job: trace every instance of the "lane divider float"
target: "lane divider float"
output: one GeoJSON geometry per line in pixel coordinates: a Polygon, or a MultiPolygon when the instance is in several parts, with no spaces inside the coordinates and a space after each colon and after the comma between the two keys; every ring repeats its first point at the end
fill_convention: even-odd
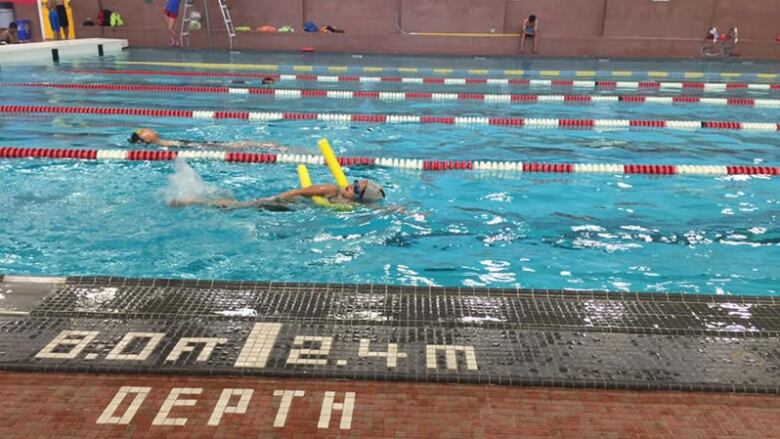
{"type": "Polygon", "coordinates": [[[332,75],[257,73],[186,71],[143,70],[96,70],[74,69],[70,73],[88,74],[193,77],[262,79],[271,78],[277,81],[297,81],[361,83],[394,83],[417,84],[458,85],[486,85],[544,87],[548,88],[559,87],[610,89],[663,89],[667,91],[688,91],[721,92],[729,90],[780,90],[780,83],[748,83],[732,82],[722,83],[687,81],[681,82],[602,80],[545,79],[502,78],[458,78],[424,77],[332,75]]]}
{"type": "Polygon", "coordinates": [[[759,107],[780,107],[780,99],[728,98],[709,98],[689,96],[595,95],[539,95],[517,94],[461,93],[369,91],[306,89],[288,89],[197,86],[136,84],[63,84],[41,83],[0,83],[0,87],[19,87],[132,92],[224,94],[272,96],[277,99],[321,98],[336,99],[375,99],[385,101],[423,100],[432,101],[475,101],[487,103],[562,103],[581,104],[619,102],[623,103],[692,104],[744,106],[759,107]]]}
{"type": "MultiPolygon", "coordinates": [[[[338,164],[342,166],[368,166],[433,171],[461,170],[466,171],[494,171],[524,173],[578,173],[671,175],[695,175],[708,176],[731,175],[751,175],[780,176],[780,167],[759,166],[631,164],[559,163],[545,163],[514,161],[471,161],[360,157],[337,157],[338,164]]],[[[227,162],[265,164],[294,164],[327,165],[324,155],[304,154],[282,154],[226,151],[222,150],[192,150],[182,151],[160,150],[88,149],[60,149],[44,148],[0,147],[0,159],[21,159],[25,158],[46,159],[71,159],[108,161],[113,160],[136,161],[171,161],[177,159],[222,161],[227,162]]]]}
{"type": "Polygon", "coordinates": [[[253,70],[279,72],[301,72],[312,73],[316,72],[339,73],[359,72],[364,73],[375,73],[392,72],[401,74],[420,73],[444,76],[449,75],[471,75],[518,77],[565,77],[588,78],[647,78],[651,79],[660,78],[692,79],[715,78],[722,80],[732,80],[740,78],[750,78],[760,81],[776,80],[779,75],[775,73],[735,72],[668,71],[664,70],[648,71],[614,70],[568,70],[546,69],[540,70],[465,68],[432,67],[359,66],[355,65],[291,65],[269,64],[219,63],[205,63],[158,61],[114,61],[118,65],[140,65],[166,67],[214,69],[253,70]]]}
{"type": "Polygon", "coordinates": [[[689,130],[704,128],[709,129],[765,131],[780,131],[780,123],[764,123],[725,121],[640,120],[618,119],[576,119],[458,116],[442,116],[399,114],[308,113],[304,112],[249,112],[245,111],[158,109],[107,107],[44,106],[24,105],[0,105],[0,113],[15,113],[19,114],[34,113],[133,116],[203,119],[236,119],[254,121],[300,120],[314,120],[331,122],[350,123],[354,122],[382,124],[386,123],[413,124],[481,125],[545,128],[608,128],[612,129],[643,128],[659,128],[689,130]]]}

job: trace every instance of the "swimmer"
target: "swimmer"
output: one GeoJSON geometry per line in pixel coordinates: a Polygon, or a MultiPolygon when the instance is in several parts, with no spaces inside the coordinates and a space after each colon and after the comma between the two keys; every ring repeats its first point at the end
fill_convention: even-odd
{"type": "Polygon", "coordinates": [[[236,149],[245,148],[256,148],[272,150],[281,152],[300,153],[310,153],[298,149],[285,147],[272,142],[239,141],[233,142],[225,142],[178,140],[170,140],[162,139],[159,133],[152,129],[144,128],[133,131],[128,140],[131,144],[140,143],[148,145],[154,145],[162,147],[183,148],[232,148],[236,149]]]}
{"type": "Polygon", "coordinates": [[[365,179],[357,180],[343,189],[335,184],[318,184],[303,188],[290,190],[270,197],[241,202],[231,198],[213,199],[187,199],[173,200],[168,203],[170,207],[182,207],[192,205],[210,206],[227,209],[250,208],[263,208],[271,210],[284,210],[277,208],[298,198],[309,198],[317,196],[325,197],[327,201],[333,204],[349,205],[362,204],[366,205],[383,200],[385,196],[385,191],[379,184],[365,179]]]}
{"type": "Polygon", "coordinates": [[[263,86],[264,85],[271,85],[275,84],[275,82],[274,78],[270,77],[264,77],[261,82],[263,86]]]}
{"type": "Polygon", "coordinates": [[[18,30],[16,22],[11,22],[8,28],[0,28],[0,44],[15,44],[20,42],[18,38],[18,30]]]}

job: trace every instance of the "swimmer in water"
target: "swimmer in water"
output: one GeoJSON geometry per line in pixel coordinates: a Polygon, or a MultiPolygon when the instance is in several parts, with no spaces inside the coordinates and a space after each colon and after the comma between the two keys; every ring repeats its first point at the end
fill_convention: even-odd
{"type": "Polygon", "coordinates": [[[173,200],[169,202],[169,207],[182,207],[192,205],[199,205],[210,206],[228,209],[249,208],[265,208],[271,210],[289,210],[282,208],[284,204],[299,198],[310,198],[316,196],[325,197],[330,203],[351,205],[358,204],[369,204],[383,200],[385,196],[385,191],[379,184],[365,179],[356,180],[350,185],[343,189],[335,184],[319,184],[299,189],[293,189],[270,197],[241,202],[231,198],[225,198],[212,200],[202,199],[189,199],[173,200]]]}
{"type": "Polygon", "coordinates": [[[172,140],[162,139],[159,133],[152,129],[142,128],[133,132],[128,139],[131,144],[140,143],[148,145],[154,145],[162,147],[183,148],[232,148],[236,149],[249,148],[256,148],[272,150],[281,152],[300,153],[309,153],[309,151],[282,146],[272,142],[241,141],[231,142],[198,141],[182,140],[172,140]]]}

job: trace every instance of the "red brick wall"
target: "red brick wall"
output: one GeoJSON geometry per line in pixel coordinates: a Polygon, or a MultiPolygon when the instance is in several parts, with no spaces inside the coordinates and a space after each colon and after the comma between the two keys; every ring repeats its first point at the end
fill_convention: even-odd
{"type": "MultiPolygon", "coordinates": [[[[517,32],[526,16],[532,13],[540,18],[540,53],[553,56],[589,55],[602,56],[697,56],[699,42],[711,23],[724,31],[733,24],[740,27],[741,52],[744,57],[780,59],[780,46],[773,39],[779,33],[780,11],[775,0],[671,0],[667,3],[648,0],[287,0],[232,0],[232,14],[237,25],[293,25],[299,32],[289,35],[239,34],[238,48],[265,50],[296,50],[302,47],[312,47],[324,51],[510,55],[518,53],[517,38],[473,37],[439,37],[406,35],[396,32],[396,16],[406,32],[458,32],[462,33],[517,32]],[[345,35],[304,34],[300,30],[303,21],[315,21],[319,26],[331,25],[347,30],[345,35]]],[[[137,0],[102,0],[104,7],[122,12],[126,26],[118,30],[90,28],[78,28],[78,36],[111,36],[128,38],[133,46],[167,46],[162,10],[165,0],[155,0],[150,4],[137,0]]],[[[99,0],[73,0],[76,20],[79,24],[87,17],[96,18],[99,0]]],[[[211,16],[215,25],[214,41],[218,48],[227,46],[215,0],[209,0],[211,16]]],[[[205,32],[195,33],[192,42],[197,47],[206,47],[205,32]]],[[[202,0],[196,0],[197,7],[201,8],[202,0]]]]}
{"type": "Polygon", "coordinates": [[[0,437],[7,439],[43,437],[152,438],[248,437],[350,437],[373,438],[387,437],[424,438],[440,437],[541,438],[557,437],[588,438],[776,438],[780,436],[780,397],[770,396],[669,392],[637,392],[457,385],[444,385],[362,381],[180,376],[0,373],[0,437]],[[346,418],[337,405],[331,405],[329,422],[324,423],[323,406],[327,405],[325,392],[334,392],[334,404],[343,403],[348,392],[354,397],[351,416],[346,418]],[[173,405],[164,417],[160,416],[166,400],[172,402],[172,390],[187,388],[177,399],[193,401],[188,405],[173,405]],[[214,418],[220,399],[226,389],[238,389],[223,407],[238,407],[214,418]],[[119,423],[138,393],[144,395],[133,416],[128,416],[124,425],[119,423]],[[117,406],[109,407],[122,387],[135,388],[117,406]],[[284,390],[290,391],[286,413],[282,408],[284,390]],[[175,426],[161,425],[172,419],[179,419],[185,424],[175,426]],[[239,407],[243,393],[246,405],[239,407]]]}

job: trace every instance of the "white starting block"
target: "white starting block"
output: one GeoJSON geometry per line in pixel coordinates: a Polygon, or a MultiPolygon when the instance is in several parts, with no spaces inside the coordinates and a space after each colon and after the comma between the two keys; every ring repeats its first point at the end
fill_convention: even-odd
{"type": "Polygon", "coordinates": [[[86,39],[63,40],[27,43],[0,45],[0,66],[23,63],[49,64],[62,61],[70,61],[80,57],[94,57],[116,55],[128,46],[128,40],[122,39],[88,38],[86,39]]]}

